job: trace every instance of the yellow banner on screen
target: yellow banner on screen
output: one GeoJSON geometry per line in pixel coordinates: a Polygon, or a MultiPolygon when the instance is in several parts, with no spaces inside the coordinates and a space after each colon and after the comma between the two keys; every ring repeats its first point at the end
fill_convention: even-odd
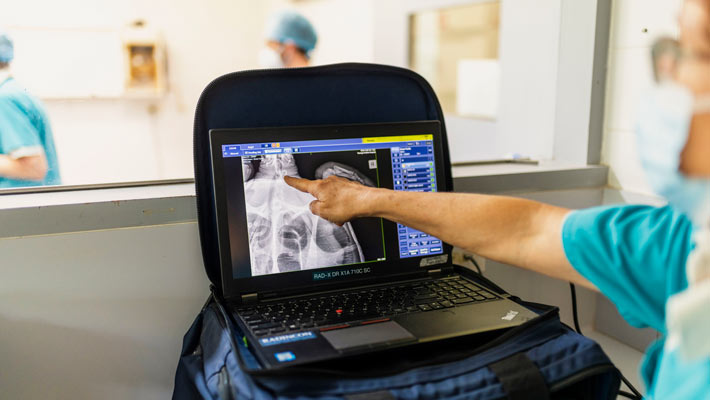
{"type": "Polygon", "coordinates": [[[363,143],[384,143],[391,142],[414,141],[420,141],[433,140],[433,135],[429,134],[423,134],[421,135],[393,136],[379,137],[373,137],[363,138],[363,143]]]}

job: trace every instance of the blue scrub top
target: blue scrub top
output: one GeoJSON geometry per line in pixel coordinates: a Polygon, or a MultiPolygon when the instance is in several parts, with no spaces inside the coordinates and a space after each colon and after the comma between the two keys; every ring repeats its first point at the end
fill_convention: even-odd
{"type": "Polygon", "coordinates": [[[632,206],[599,207],[571,212],[565,220],[562,231],[563,246],[568,260],[576,270],[599,288],[617,307],[622,316],[634,327],[653,327],[665,336],[651,345],[647,351],[641,370],[649,399],[710,399],[710,359],[693,362],[685,362],[675,350],[665,347],[666,322],[665,317],[665,304],[669,297],[687,288],[686,260],[693,247],[691,236],[693,229],[691,220],[670,207],[632,206]]]}
{"type": "Polygon", "coordinates": [[[44,179],[40,181],[34,181],[16,180],[0,177],[0,188],[21,187],[51,185],[57,185],[61,184],[57,158],[51,129],[46,112],[40,102],[32,96],[12,78],[8,78],[4,82],[0,82],[0,154],[9,154],[21,148],[41,146],[44,150],[48,165],[48,170],[44,179]]]}

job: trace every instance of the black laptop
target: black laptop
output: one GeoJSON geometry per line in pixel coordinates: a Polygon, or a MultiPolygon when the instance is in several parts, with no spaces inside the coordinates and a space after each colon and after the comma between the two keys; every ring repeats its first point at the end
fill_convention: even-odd
{"type": "Polygon", "coordinates": [[[308,206],[314,197],[287,186],[283,179],[286,175],[318,180],[335,174],[368,186],[420,192],[450,191],[446,184],[451,170],[444,166],[439,121],[400,123],[242,129],[218,129],[210,131],[212,167],[224,298],[233,308],[236,320],[245,334],[244,338],[264,368],[275,368],[326,360],[512,327],[534,318],[536,314],[456,273],[451,263],[451,246],[423,232],[379,218],[363,218],[338,226],[313,215],[308,206]]]}

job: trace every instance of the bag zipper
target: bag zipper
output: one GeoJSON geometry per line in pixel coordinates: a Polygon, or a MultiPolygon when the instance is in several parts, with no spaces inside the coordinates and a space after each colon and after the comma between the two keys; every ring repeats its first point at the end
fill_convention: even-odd
{"type": "MultiPolygon", "coordinates": [[[[218,309],[216,313],[218,322],[222,328],[226,331],[229,338],[230,347],[241,370],[249,375],[248,371],[252,371],[247,367],[239,348],[239,347],[236,341],[230,325],[229,318],[225,310],[218,294],[216,294],[214,285],[209,285],[212,292],[209,301],[214,303],[218,309]]],[[[264,385],[259,381],[255,379],[253,383],[268,393],[273,394],[271,389],[268,386],[264,385]]],[[[224,368],[225,369],[227,362],[225,358],[225,364],[220,370],[220,374],[224,368]]],[[[231,383],[229,385],[231,388],[231,383]]]]}
{"type": "Polygon", "coordinates": [[[231,391],[231,387],[229,374],[226,368],[226,365],[223,365],[218,374],[218,384],[217,386],[218,396],[220,400],[232,400],[233,398],[231,391]]]}

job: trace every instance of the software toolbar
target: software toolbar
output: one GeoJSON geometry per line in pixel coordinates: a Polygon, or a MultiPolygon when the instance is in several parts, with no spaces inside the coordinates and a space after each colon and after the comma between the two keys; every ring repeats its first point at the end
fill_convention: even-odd
{"type": "MultiPolygon", "coordinates": [[[[403,191],[436,192],[436,176],[432,141],[416,141],[403,147],[392,147],[391,151],[394,185],[394,189],[403,191]]],[[[441,240],[412,228],[398,224],[399,250],[401,258],[433,254],[439,254],[443,252],[441,240]]]]}

